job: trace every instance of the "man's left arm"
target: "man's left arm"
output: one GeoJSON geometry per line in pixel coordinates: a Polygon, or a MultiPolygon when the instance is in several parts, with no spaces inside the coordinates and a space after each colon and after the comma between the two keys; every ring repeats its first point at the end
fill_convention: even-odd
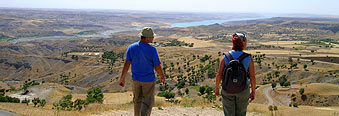
{"type": "Polygon", "coordinates": [[[160,80],[164,85],[165,83],[165,78],[162,70],[161,63],[159,58],[158,53],[156,49],[154,49],[153,56],[153,63],[155,71],[159,74],[160,78],[160,80]]]}
{"type": "Polygon", "coordinates": [[[160,80],[164,85],[165,83],[165,79],[162,69],[161,65],[156,65],[158,66],[154,66],[154,68],[159,75],[160,76],[160,80]]]}

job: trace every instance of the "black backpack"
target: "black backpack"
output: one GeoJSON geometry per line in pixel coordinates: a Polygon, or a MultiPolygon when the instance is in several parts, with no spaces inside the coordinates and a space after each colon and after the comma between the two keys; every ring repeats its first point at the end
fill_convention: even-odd
{"type": "Polygon", "coordinates": [[[222,89],[226,91],[226,93],[237,93],[241,92],[247,87],[247,83],[246,82],[249,75],[245,69],[244,65],[241,62],[243,59],[249,56],[250,56],[250,54],[244,53],[237,59],[233,59],[230,53],[226,52],[224,54],[228,60],[229,62],[228,66],[225,66],[223,73],[222,80],[222,89]]]}

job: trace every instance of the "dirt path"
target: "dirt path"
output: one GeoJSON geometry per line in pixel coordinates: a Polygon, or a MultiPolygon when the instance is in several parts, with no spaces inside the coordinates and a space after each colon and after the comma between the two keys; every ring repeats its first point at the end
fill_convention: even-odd
{"type": "Polygon", "coordinates": [[[10,112],[9,112],[1,110],[0,111],[0,116],[21,116],[10,112]]]}
{"type": "MultiPolygon", "coordinates": [[[[288,96],[286,95],[279,95],[279,92],[277,96],[273,97],[272,98],[271,92],[274,92],[271,86],[266,86],[268,87],[263,88],[263,92],[267,100],[267,102],[263,104],[271,105],[282,106],[288,106],[290,104],[290,100],[288,100],[288,96]]],[[[279,85],[275,88],[282,88],[279,85]]]]}
{"type": "MultiPolygon", "coordinates": [[[[192,108],[178,107],[174,107],[158,108],[154,107],[152,110],[152,112],[151,116],[222,116],[224,115],[222,110],[218,110],[213,108],[192,108]]],[[[131,110],[124,111],[120,111],[106,112],[102,114],[94,115],[95,116],[133,116],[133,109],[129,109],[131,110]]],[[[266,116],[264,115],[259,113],[253,112],[249,112],[248,111],[247,116],[266,116]]]]}
{"type": "MultiPolygon", "coordinates": [[[[326,62],[324,61],[314,60],[314,62],[319,63],[329,64],[334,65],[339,65],[338,63],[326,62]]],[[[287,59],[290,57],[285,57],[271,56],[267,56],[265,57],[274,58],[287,59]]],[[[310,59],[308,59],[298,58],[302,61],[309,61],[310,63],[310,59]]],[[[297,58],[292,58],[293,60],[297,60],[297,58]]]]}
{"type": "Polygon", "coordinates": [[[270,94],[270,91],[274,90],[271,88],[273,87],[267,86],[269,87],[265,87],[263,90],[263,92],[266,98],[268,103],[264,103],[270,105],[274,105],[274,103],[273,99],[270,94]]]}
{"type": "Polygon", "coordinates": [[[38,98],[39,97],[41,99],[45,99],[49,97],[47,96],[53,92],[54,91],[50,88],[30,88],[29,91],[30,91],[29,93],[25,95],[20,95],[23,93],[21,92],[20,92],[13,94],[8,95],[8,96],[18,98],[22,101],[23,100],[26,98],[26,99],[33,100],[34,98],[38,98]]]}

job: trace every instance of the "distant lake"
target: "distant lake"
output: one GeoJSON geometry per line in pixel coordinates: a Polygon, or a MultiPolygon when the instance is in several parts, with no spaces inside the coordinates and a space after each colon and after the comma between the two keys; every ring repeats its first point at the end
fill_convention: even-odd
{"type": "Polygon", "coordinates": [[[220,24],[233,21],[237,21],[252,20],[263,19],[267,18],[271,18],[274,16],[267,16],[263,17],[249,18],[237,18],[222,20],[205,20],[199,21],[189,22],[177,23],[171,24],[171,27],[185,27],[194,26],[205,25],[209,25],[216,24],[216,23],[220,24]]]}

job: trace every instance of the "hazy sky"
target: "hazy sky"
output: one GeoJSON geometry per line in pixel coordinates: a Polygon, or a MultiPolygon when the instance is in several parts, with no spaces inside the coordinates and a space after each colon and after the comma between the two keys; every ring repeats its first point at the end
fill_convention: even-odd
{"type": "Polygon", "coordinates": [[[137,10],[146,10],[169,11],[182,11],[205,12],[226,12],[259,13],[301,13],[314,14],[335,15],[339,15],[339,0],[0,0],[0,7],[8,7],[31,8],[60,8],[83,9],[114,9],[137,10]]]}

